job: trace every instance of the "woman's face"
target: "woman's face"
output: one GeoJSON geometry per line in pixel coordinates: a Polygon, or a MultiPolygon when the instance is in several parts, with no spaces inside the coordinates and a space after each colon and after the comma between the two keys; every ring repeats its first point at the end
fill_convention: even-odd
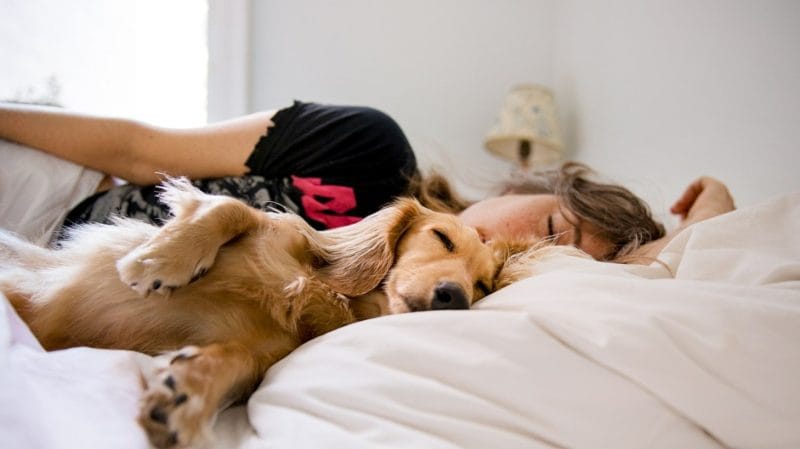
{"type": "Polygon", "coordinates": [[[599,237],[593,227],[585,223],[580,223],[576,216],[561,206],[556,196],[551,194],[511,194],[485,199],[472,205],[459,214],[461,221],[470,226],[475,227],[485,240],[500,238],[534,238],[541,239],[554,238],[555,244],[576,246],[597,259],[603,259],[612,249],[611,243],[599,237]]]}

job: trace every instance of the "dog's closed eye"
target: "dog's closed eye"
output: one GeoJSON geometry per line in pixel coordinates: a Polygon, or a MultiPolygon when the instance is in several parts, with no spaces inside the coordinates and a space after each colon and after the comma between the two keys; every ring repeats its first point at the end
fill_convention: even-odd
{"type": "Polygon", "coordinates": [[[432,231],[441,242],[447,251],[451,253],[455,251],[455,246],[449,237],[444,232],[437,229],[433,229],[432,231]]]}

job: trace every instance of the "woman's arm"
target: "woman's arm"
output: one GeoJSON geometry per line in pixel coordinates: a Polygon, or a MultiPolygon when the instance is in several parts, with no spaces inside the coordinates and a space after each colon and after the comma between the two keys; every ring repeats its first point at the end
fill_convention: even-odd
{"type": "Polygon", "coordinates": [[[160,172],[175,176],[186,176],[193,179],[210,177],[237,176],[247,172],[246,161],[259,138],[265,134],[275,111],[262,112],[199,128],[189,129],[166,129],[126,119],[109,118],[78,114],[54,108],[4,103],[0,103],[0,137],[28,146],[137,184],[153,184],[160,181],[160,172]]]}
{"type": "Polygon", "coordinates": [[[677,228],[669,232],[662,238],[643,245],[624,257],[626,262],[633,263],[650,264],[667,244],[680,232],[695,223],[735,210],[734,201],[726,186],[718,180],[706,176],[698,179],[688,186],[686,190],[670,209],[671,213],[681,215],[681,222],[677,228]]]}

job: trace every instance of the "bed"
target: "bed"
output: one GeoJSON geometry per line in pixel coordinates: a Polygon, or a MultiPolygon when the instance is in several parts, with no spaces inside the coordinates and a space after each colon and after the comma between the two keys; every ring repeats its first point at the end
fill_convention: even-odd
{"type": "MultiPolygon", "coordinates": [[[[651,266],[616,265],[560,254],[548,256],[535,265],[535,275],[490,295],[469,311],[438,311],[384,317],[351,325],[310,341],[269,370],[265,380],[247,404],[228,409],[218,417],[212,448],[701,448],[800,448],[800,193],[783,196],[694,225],[672,241],[651,266]]],[[[133,352],[79,348],[46,353],[2,297],[0,304],[0,445],[4,448],[145,448],[149,446],[135,419],[141,386],[138,371],[149,368],[150,358],[133,352]]]]}

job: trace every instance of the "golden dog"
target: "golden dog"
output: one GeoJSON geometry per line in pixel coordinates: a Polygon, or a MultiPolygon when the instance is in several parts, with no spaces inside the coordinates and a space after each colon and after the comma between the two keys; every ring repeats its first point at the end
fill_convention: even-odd
{"type": "Polygon", "coordinates": [[[474,230],[460,224],[454,216],[432,212],[410,199],[401,200],[352,226],[317,232],[295,214],[265,213],[232,198],[203,194],[184,180],[170,180],[161,195],[174,215],[162,228],[127,219],[118,219],[114,225],[87,225],[74,229],[61,248],[49,251],[0,232],[0,288],[47,350],[79,346],[128,349],[159,356],[160,368],[147,378],[139,419],[154,446],[163,447],[195,445],[206,437],[218,409],[247,398],[258,385],[267,368],[307,340],[357,320],[392,313],[438,309],[465,309],[492,290],[500,263],[498,252],[482,242],[474,230]]]}

